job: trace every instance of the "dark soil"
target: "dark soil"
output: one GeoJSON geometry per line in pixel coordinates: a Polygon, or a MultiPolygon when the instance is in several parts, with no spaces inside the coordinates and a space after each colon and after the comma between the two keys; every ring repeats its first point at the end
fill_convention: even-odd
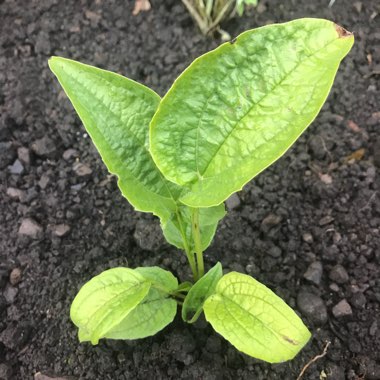
{"type": "Polygon", "coordinates": [[[303,379],[380,379],[380,185],[379,181],[380,161],[380,3],[376,0],[338,0],[328,9],[329,0],[261,0],[261,7],[241,19],[232,20],[223,26],[233,36],[249,28],[306,16],[332,19],[356,34],[356,45],[341,66],[331,94],[319,117],[288,153],[229,202],[230,211],[219,227],[215,240],[204,256],[208,267],[221,260],[225,269],[248,273],[269,286],[299,312],[313,333],[310,343],[293,361],[279,365],[269,365],[241,354],[219,336],[202,320],[194,326],[183,323],[180,318],[156,336],[138,341],[103,341],[97,346],[78,343],[76,329],[69,319],[70,303],[81,285],[103,270],[120,265],[157,265],[171,270],[184,281],[190,274],[183,254],[164,243],[156,220],[145,214],[138,213],[121,197],[114,178],[110,177],[74,112],[46,65],[49,55],[62,55],[118,72],[146,84],[163,95],[178,74],[196,57],[220,43],[201,36],[179,0],[153,0],[151,12],[132,16],[133,1],[45,0],[0,0],[0,188],[1,192],[0,261],[0,379],[32,379],[37,372],[68,378],[85,379],[296,379],[303,366],[331,342],[326,355],[311,365],[303,379]]]}

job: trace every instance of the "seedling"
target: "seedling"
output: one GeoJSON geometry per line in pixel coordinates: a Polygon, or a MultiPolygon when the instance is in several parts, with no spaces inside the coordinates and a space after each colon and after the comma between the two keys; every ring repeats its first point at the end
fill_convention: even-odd
{"type": "Polygon", "coordinates": [[[121,267],[108,270],[93,278],[81,288],[71,307],[71,318],[79,330],[79,340],[97,344],[100,339],[135,339],[150,336],[162,329],[174,319],[178,304],[182,305],[182,320],[192,323],[203,313],[214,329],[241,351],[249,355],[272,363],[285,361],[294,357],[310,338],[310,333],[296,313],[269,289],[246,274],[233,272],[223,275],[220,262],[204,275],[203,252],[211,242],[219,222],[225,214],[224,201],[284,154],[317,115],[330,90],[340,62],[353,46],[353,35],[330,21],[318,19],[300,19],[287,23],[268,26],[245,32],[236,38],[234,43],[226,43],[195,60],[180,76],[162,99],[153,91],[140,84],[116,74],[63,58],[54,57],[48,62],[75,108],[110,172],[118,175],[118,184],[123,194],[137,210],[152,213],[159,217],[164,234],[168,242],[185,251],[193,274],[192,282],[179,283],[169,271],[156,267],[130,269],[121,267]]]}
{"type": "Polygon", "coordinates": [[[203,34],[206,35],[212,34],[215,32],[219,32],[224,40],[229,36],[227,32],[223,31],[220,27],[220,23],[233,17],[237,14],[242,17],[246,6],[256,6],[258,1],[259,0],[182,0],[183,4],[184,4],[203,34]]]}

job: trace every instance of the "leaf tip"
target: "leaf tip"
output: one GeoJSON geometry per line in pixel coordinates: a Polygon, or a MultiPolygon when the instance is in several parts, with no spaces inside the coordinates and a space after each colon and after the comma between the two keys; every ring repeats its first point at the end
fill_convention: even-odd
{"type": "Polygon", "coordinates": [[[338,37],[341,38],[346,38],[353,37],[353,33],[351,32],[350,32],[341,26],[337,24],[335,24],[335,28],[338,34],[338,37]]]}
{"type": "Polygon", "coordinates": [[[50,70],[54,72],[54,68],[57,66],[55,66],[61,58],[57,56],[51,56],[48,60],[48,65],[50,69],[50,70]]]}

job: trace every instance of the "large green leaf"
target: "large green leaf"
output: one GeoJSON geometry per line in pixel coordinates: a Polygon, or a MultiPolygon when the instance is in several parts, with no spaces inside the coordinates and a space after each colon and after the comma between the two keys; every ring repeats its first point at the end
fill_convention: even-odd
{"type": "MultiPolygon", "coordinates": [[[[195,245],[192,232],[191,217],[191,208],[184,205],[179,205],[177,212],[172,214],[170,218],[164,223],[162,223],[162,227],[164,235],[167,241],[178,248],[185,250],[184,240],[186,240],[188,248],[191,252],[195,252],[195,245]]],[[[199,208],[199,219],[202,250],[206,250],[210,244],[215,234],[218,223],[226,214],[224,205],[223,203],[217,206],[208,208],[199,208]]]]}
{"type": "Polygon", "coordinates": [[[354,41],[353,35],[330,21],[318,19],[300,19],[288,23],[267,26],[242,33],[234,42],[227,43],[195,60],[180,76],[162,100],[150,124],[150,148],[153,158],[165,177],[177,184],[189,186],[189,191],[179,198],[183,203],[193,207],[207,207],[217,205],[239,190],[250,180],[284,154],[317,115],[329,92],[340,62],[349,51],[354,41]]]}
{"type": "Polygon", "coordinates": [[[182,317],[184,321],[191,323],[195,322],[198,318],[203,309],[203,305],[207,298],[212,295],[215,291],[216,286],[218,282],[223,276],[222,267],[220,263],[218,263],[211,269],[200,279],[192,286],[185,299],[182,308],[182,317]]]}
{"type": "MultiPolygon", "coordinates": [[[[173,321],[177,310],[177,302],[171,297],[170,293],[174,292],[178,286],[178,281],[171,273],[158,267],[142,267],[134,269],[134,273],[141,275],[146,281],[151,282],[151,286],[147,295],[134,309],[129,312],[123,320],[104,334],[104,338],[117,339],[138,339],[153,335],[164,328],[167,325],[173,321]]],[[[81,342],[90,340],[90,336],[86,335],[82,328],[79,330],[79,337],[81,342]]]]}
{"type": "Polygon", "coordinates": [[[159,104],[161,98],[155,92],[140,84],[117,74],[67,59],[53,56],[49,61],[50,68],[57,77],[92,139],[109,171],[119,177],[118,184],[123,194],[137,210],[151,212],[166,220],[176,208],[175,200],[178,196],[180,189],[165,179],[155,165],[148,150],[149,123],[159,104]]]}
{"type": "Polygon", "coordinates": [[[103,338],[110,330],[116,326],[145,298],[151,286],[150,282],[137,272],[131,269],[119,267],[105,271],[93,278],[82,287],[71,305],[70,316],[75,325],[81,330],[80,340],[87,340],[86,337],[94,344],[98,343],[99,339],[103,338]]]}
{"type": "Polygon", "coordinates": [[[310,333],[296,313],[280,298],[265,286],[249,276],[235,272],[231,272],[223,277],[217,284],[215,294],[210,296],[205,302],[203,307],[206,318],[217,332],[219,333],[239,350],[253,357],[273,363],[283,362],[292,359],[302,348],[310,338],[310,333]]]}

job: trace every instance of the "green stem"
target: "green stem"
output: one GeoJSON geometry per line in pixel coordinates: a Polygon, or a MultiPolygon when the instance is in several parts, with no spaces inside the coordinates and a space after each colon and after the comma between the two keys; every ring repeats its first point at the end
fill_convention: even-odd
{"type": "Polygon", "coordinates": [[[178,222],[180,229],[181,234],[187,258],[192,271],[194,281],[196,282],[198,279],[198,274],[197,267],[194,255],[190,250],[183,227],[182,220],[180,215],[178,211],[176,213],[178,222]]]}
{"type": "Polygon", "coordinates": [[[204,274],[204,267],[203,254],[201,242],[201,238],[199,224],[199,211],[198,207],[193,209],[192,218],[192,227],[193,237],[195,248],[197,262],[198,272],[198,279],[200,279],[204,274]]]}

